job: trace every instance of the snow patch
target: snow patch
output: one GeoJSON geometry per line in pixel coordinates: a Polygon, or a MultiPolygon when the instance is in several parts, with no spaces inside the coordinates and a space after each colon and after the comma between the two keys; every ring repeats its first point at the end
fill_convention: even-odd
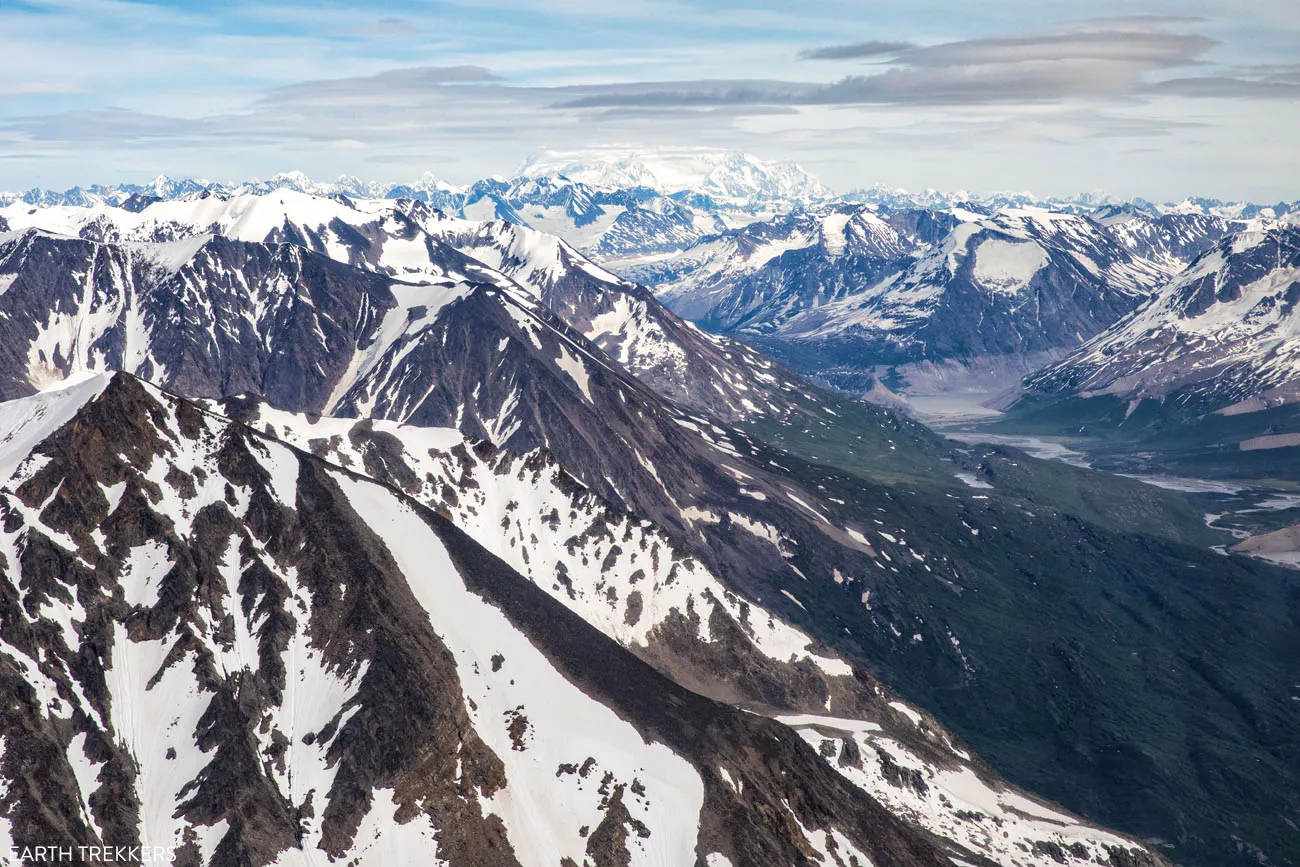
{"type": "Polygon", "coordinates": [[[98,397],[108,385],[112,374],[93,373],[67,379],[42,392],[0,404],[0,483],[11,481],[16,471],[37,445],[69,421],[87,403],[98,397]]]}
{"type": "Polygon", "coordinates": [[[1012,242],[992,237],[981,242],[977,248],[973,272],[975,279],[984,287],[993,291],[1015,294],[1026,288],[1034,275],[1049,263],[1049,259],[1045,250],[1036,242],[1012,242]]]}

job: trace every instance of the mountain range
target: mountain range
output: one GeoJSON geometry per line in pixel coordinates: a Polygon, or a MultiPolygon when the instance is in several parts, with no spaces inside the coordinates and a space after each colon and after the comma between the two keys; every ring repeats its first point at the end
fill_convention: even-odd
{"type": "Polygon", "coordinates": [[[908,392],[961,391],[995,392],[1015,387],[1018,378],[1065,354],[1130,312],[1190,260],[1230,231],[1227,220],[1199,214],[1153,215],[1134,208],[1108,208],[1086,216],[1032,207],[982,212],[969,209],[880,211],[871,205],[819,207],[722,233],[672,256],[653,256],[609,265],[650,284],[673,309],[715,331],[739,335],[805,373],[842,387],[874,388],[877,382],[908,392]]]}
{"type": "MultiPolygon", "coordinates": [[[[12,404],[6,431],[31,451],[5,450],[14,473],[4,491],[6,586],[17,606],[5,614],[5,838],[13,846],[153,845],[189,864],[309,863],[320,857],[360,864],[431,859],[450,864],[831,863],[945,864],[953,853],[980,857],[899,822],[867,792],[888,787],[894,749],[909,768],[919,759],[868,720],[794,714],[787,726],[689,692],[657,672],[411,495],[120,374],[92,378],[12,404]],[[824,743],[850,754],[841,773],[814,748],[824,743]],[[891,758],[876,766],[862,759],[861,747],[891,758]]],[[[788,698],[810,689],[815,711],[843,694],[861,717],[878,716],[922,754],[963,761],[940,730],[838,661],[796,650],[810,639],[778,624],[750,624],[694,577],[684,600],[712,610],[703,636],[698,618],[676,634],[698,668],[727,637],[724,662],[743,659],[759,677],[789,677],[788,698]]],[[[643,565],[645,634],[675,593],[673,573],[694,568],[655,556],[663,542],[587,500],[546,484],[555,472],[534,460],[509,487],[579,509],[605,532],[625,528],[626,556],[597,572],[626,590],[630,565],[643,565]]],[[[1054,852],[1065,845],[1090,856],[1137,847],[1117,837],[1071,830],[1073,820],[1014,793],[984,787],[983,798],[1054,852]]],[[[474,466],[456,432],[421,429],[411,441],[455,477],[474,466]]],[[[356,424],[347,436],[361,461],[394,456],[393,433],[356,424]]],[[[965,769],[952,771],[954,797],[970,797],[980,777],[965,769]]],[[[312,435],[314,423],[275,413],[274,427],[312,435]]],[[[486,477],[500,473],[500,462],[476,447],[486,477]]],[[[513,511],[494,491],[477,502],[486,509],[513,511]]],[[[592,569],[572,577],[597,602],[592,569]]],[[[900,769],[914,801],[931,790],[900,769]]]]}
{"type": "Polygon", "coordinates": [[[1240,412],[1300,399],[1299,318],[1296,308],[1300,298],[1300,226],[1281,226],[1241,232],[1218,244],[1152,296],[1138,310],[1057,365],[1030,379],[1028,386],[1031,391],[1071,390],[1081,395],[1108,393],[1130,401],[1175,397],[1183,405],[1196,401],[1198,411],[1240,412]]]}
{"type": "MultiPolygon", "coordinates": [[[[63,750],[78,787],[30,786],[14,795],[21,808],[58,803],[58,822],[20,812],[23,827],[78,840],[162,832],[194,861],[266,863],[289,849],[318,849],[334,857],[378,857],[450,835],[449,860],[472,859],[495,847],[503,864],[531,849],[599,863],[719,855],[743,863],[815,856],[822,825],[822,855],[843,862],[942,863],[947,854],[1104,860],[1112,848],[1140,862],[1153,857],[1119,837],[1070,830],[1078,821],[1009,790],[937,725],[829,651],[800,657],[814,642],[709,575],[707,563],[761,565],[749,544],[720,543],[707,559],[674,553],[675,538],[623,510],[631,506],[684,538],[693,523],[712,524],[720,493],[769,507],[727,510],[727,523],[769,543],[780,566],[819,513],[816,496],[747,462],[718,425],[665,405],[509,277],[435,239],[446,236],[533,281],[549,275],[552,304],[567,297],[555,269],[576,269],[621,285],[547,238],[501,239],[505,226],[466,226],[416,208],[347,212],[335,201],[283,193],[220,203],[205,199],[187,221],[171,209],[98,213],[69,238],[32,227],[5,244],[7,343],[38,332],[10,369],[6,397],[70,377],[79,384],[10,403],[13,491],[15,586],[71,581],[74,590],[43,589],[73,606],[52,619],[70,624],[58,641],[16,645],[23,658],[80,658],[91,620],[109,634],[99,681],[46,664],[29,729],[53,713],[81,735],[25,742],[14,758],[63,750]],[[586,677],[570,665],[551,675],[532,630],[560,636],[573,631],[531,597],[519,601],[533,625],[510,647],[510,626],[451,608],[430,634],[414,612],[444,610],[447,588],[425,585],[429,546],[461,550],[441,572],[473,597],[484,594],[480,551],[409,504],[412,496],[477,532],[565,607],[705,694],[785,713],[790,748],[818,765],[844,802],[845,830],[792,811],[794,831],[768,840],[737,827],[725,844],[664,822],[701,813],[701,783],[686,775],[656,789],[665,756],[625,757],[627,738],[604,756],[568,756],[561,744],[609,737],[545,724],[546,683],[586,677]],[[93,572],[127,579],[108,593],[134,607],[102,611],[84,599],[75,567],[27,564],[38,538],[67,539],[93,572]],[[396,671],[426,682],[421,766],[380,721],[398,719],[396,671]],[[85,375],[124,366],[200,397],[256,394],[288,410],[366,418],[364,422],[300,417],[241,398],[205,408],[170,396],[127,375],[85,375]],[[114,704],[166,716],[177,735],[146,744],[148,724],[107,717],[114,704]],[[1006,827],[1025,826],[1012,843],[969,829],[968,806],[1006,827]],[[518,658],[520,689],[474,682],[508,663],[518,658]],[[134,816],[100,790],[108,777],[140,803],[134,816]],[[842,766],[824,763],[794,734],[847,753],[842,766]],[[580,803],[593,767],[590,822],[574,806],[558,814],[548,801],[580,803]],[[57,517],[37,488],[64,491],[70,513],[57,517]],[[149,684],[194,701],[156,709],[149,684]],[[451,683],[467,694],[463,706],[435,703],[451,683]],[[377,636],[372,610],[405,614],[377,636]],[[917,753],[875,749],[877,730],[917,753]],[[462,778],[437,769],[451,759],[477,768],[462,778]],[[489,641],[441,649],[459,620],[464,641],[489,641]],[[561,768],[521,756],[535,743],[561,768]],[[130,439],[126,455],[89,446],[130,439]],[[468,660],[453,673],[439,659],[448,653],[468,660]],[[433,775],[462,792],[426,790],[433,775]],[[571,764],[578,792],[560,796],[571,764]],[[864,746],[881,759],[872,770],[859,757],[864,746]],[[554,461],[583,468],[585,486],[554,461]],[[504,788],[512,805],[481,801],[504,788]],[[131,617],[155,624],[133,635],[131,617]],[[191,665],[205,674],[173,683],[191,665]],[[844,780],[878,792],[854,795],[844,780]],[[109,491],[72,498],[95,484],[109,491]]],[[[817,529],[816,534],[875,557],[865,529],[817,529]]],[[[629,701],[673,704],[672,695],[654,683],[635,686],[629,701]]],[[[627,672],[616,665],[596,693],[607,708],[615,676],[627,694],[627,672]]],[[[716,729],[695,707],[674,725],[716,729]]],[[[804,769],[790,776],[806,799],[817,787],[804,769]]],[[[570,640],[562,655],[607,657],[570,640]]],[[[733,792],[757,792],[737,767],[733,792]]],[[[781,380],[760,372],[754,392],[781,380]]],[[[671,754],[697,749],[670,739],[671,754]]]]}
{"type": "Polygon", "coordinates": [[[1135,308],[1148,294],[1234,227],[1286,217],[1290,204],[1265,207],[1197,199],[1161,206],[1091,194],[1068,200],[1039,200],[1031,195],[905,194],[880,188],[837,198],[796,165],[765,162],[749,155],[686,151],[647,155],[608,151],[545,155],[528,162],[512,180],[488,179],[457,188],[427,175],[411,184],[375,184],[348,177],[322,184],[295,172],[236,185],[163,179],[138,187],[119,185],[1,197],[0,220],[21,227],[25,208],[117,206],[134,213],[158,201],[230,200],[282,191],[357,201],[384,198],[423,202],[449,216],[474,222],[497,221],[553,234],[613,272],[648,286],[680,314],[712,331],[734,335],[820,382],[880,397],[972,392],[983,401],[1014,390],[1020,377],[1058,360],[1135,308]]]}
{"type": "MultiPolygon", "coordinates": [[[[4,632],[22,745],[3,754],[9,834],[85,841],[170,835],[193,862],[271,863],[313,850],[360,861],[431,845],[450,863],[851,863],[1158,864],[1167,852],[1187,864],[1286,858],[1300,777],[1287,737],[1298,609],[1291,572],[1208,549],[1225,538],[1181,499],[1138,482],[947,441],[900,414],[816,387],[748,346],[693,326],[565,241],[495,213],[467,220],[420,200],[329,197],[286,190],[88,207],[11,205],[0,212],[0,397],[4,397],[5,561],[15,619],[4,632]],[[123,721],[112,708],[154,708],[170,735],[150,742],[152,717],[123,721]],[[566,729],[545,705],[581,706],[588,728],[566,729]],[[414,749],[391,719],[421,719],[414,749]],[[415,705],[403,709],[401,673],[412,672],[415,705]]],[[[1137,287],[1205,240],[1152,225],[1124,234],[1081,216],[892,214],[831,205],[821,218],[789,218],[824,253],[835,223],[852,255],[910,256],[953,278],[988,244],[1039,248],[1057,269],[1078,275],[1083,257],[1137,287]],[[968,246],[941,247],[963,225],[968,246]]]]}
{"type": "Polygon", "coordinates": [[[1130,466],[1134,455],[1153,452],[1183,473],[1240,478],[1297,478],[1294,457],[1300,444],[1300,419],[1297,414],[1300,361],[1297,357],[1297,303],[1300,299],[1300,227],[1285,223],[1244,229],[1219,241],[1124,317],[1055,364],[1029,376],[1010,411],[1017,426],[1039,431],[1070,429],[1104,441],[1114,466],[1130,466]]]}

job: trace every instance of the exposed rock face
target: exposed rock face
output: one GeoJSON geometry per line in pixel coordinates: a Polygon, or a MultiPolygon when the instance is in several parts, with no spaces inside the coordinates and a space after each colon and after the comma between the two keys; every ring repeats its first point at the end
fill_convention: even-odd
{"type": "MultiPolygon", "coordinates": [[[[287,241],[250,242],[193,234],[194,226],[144,211],[130,232],[171,238],[141,252],[124,243],[55,238],[34,229],[0,247],[0,272],[12,281],[0,301],[8,357],[0,356],[10,397],[78,371],[123,367],[200,398],[258,394],[279,408],[451,427],[519,453],[545,448],[585,484],[610,501],[676,532],[703,532],[712,517],[738,512],[771,543],[755,548],[747,535],[711,534],[707,555],[713,564],[758,574],[786,571],[785,553],[773,527],[830,536],[862,554],[842,528],[797,503],[815,500],[795,482],[744,464],[753,447],[743,436],[666,402],[577,329],[585,329],[663,392],[705,394],[748,415],[775,413],[795,424],[820,411],[803,386],[751,350],[708,337],[669,314],[640,289],[612,278],[555,241],[492,223],[466,238],[464,224],[441,229],[443,241],[417,228],[408,215],[361,219],[353,235],[343,229],[355,210],[337,202],[318,203],[330,220],[292,222],[275,202],[258,201],[236,208],[218,202],[211,229],[299,240],[333,252],[333,258],[287,241]],[[379,273],[409,241],[419,250],[410,284],[379,273]],[[450,247],[450,240],[491,261],[493,268],[450,247]],[[573,325],[559,319],[542,299],[570,316],[573,325]],[[810,398],[811,408],[789,402],[790,395],[810,398]]],[[[123,231],[116,221],[99,220],[82,232],[119,238],[123,231]]]]}
{"type": "Polygon", "coordinates": [[[86,369],[127,369],[200,396],[255,391],[286,405],[313,408],[323,406],[361,339],[366,339],[382,314],[397,304],[387,280],[312,254],[298,246],[247,244],[217,236],[173,243],[192,247],[175,271],[125,247],[29,231],[0,247],[0,270],[9,286],[0,302],[4,309],[0,394],[9,399],[86,369]]]}
{"type": "Polygon", "coordinates": [[[1197,213],[1167,213],[1156,215],[1130,207],[1112,206],[1102,208],[1090,215],[1090,219],[1106,228],[1136,255],[1164,265],[1176,273],[1236,229],[1227,219],[1216,215],[1197,213]]]}
{"type": "Polygon", "coordinates": [[[803,388],[801,381],[740,342],[706,333],[670,312],[646,289],[596,266],[558,239],[504,221],[468,225],[445,221],[427,224],[428,230],[447,244],[496,269],[529,290],[559,319],[585,336],[628,371],[663,396],[683,406],[726,420],[781,413],[789,394],[803,388]]]}
{"type": "Polygon", "coordinates": [[[0,248],[0,269],[10,284],[3,298],[4,394],[11,398],[80,370],[124,368],[202,398],[254,393],[290,410],[376,416],[423,424],[450,425],[523,452],[546,445],[571,465],[589,468],[588,480],[613,498],[647,497],[647,489],[663,489],[649,470],[629,458],[621,441],[631,440],[647,467],[698,462],[699,449],[646,388],[623,372],[518,287],[448,279],[420,285],[404,284],[337,262],[293,244],[256,244],[217,237],[194,239],[198,248],[174,272],[157,270],[151,261],[120,246],[27,233],[0,248]],[[484,370],[498,374],[485,382],[484,370]]]}

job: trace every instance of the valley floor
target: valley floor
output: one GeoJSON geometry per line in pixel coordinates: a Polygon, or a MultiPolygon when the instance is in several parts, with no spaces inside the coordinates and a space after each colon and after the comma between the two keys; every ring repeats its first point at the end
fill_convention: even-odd
{"type": "Polygon", "coordinates": [[[1228,531],[1239,540],[1232,550],[1300,569],[1300,483],[1274,479],[1199,478],[1170,473],[1158,453],[1116,455],[1111,444],[1093,437],[1052,436],[1026,432],[1014,432],[1014,421],[979,402],[988,395],[935,395],[908,399],[914,415],[950,439],[969,444],[986,443],[1020,449],[1034,457],[1121,475],[1167,490],[1183,493],[1191,503],[1204,512],[1207,527],[1228,531]]]}

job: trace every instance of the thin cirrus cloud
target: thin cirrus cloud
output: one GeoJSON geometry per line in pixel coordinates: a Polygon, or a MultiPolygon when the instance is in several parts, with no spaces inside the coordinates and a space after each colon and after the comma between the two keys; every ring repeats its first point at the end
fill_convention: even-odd
{"type": "Polygon", "coordinates": [[[1235,74],[1167,79],[1154,84],[1148,89],[1153,93],[1192,97],[1228,99],[1278,99],[1291,100],[1300,99],[1300,64],[1275,66],[1257,66],[1239,70],[1235,74]]]}
{"type": "MultiPolygon", "coordinates": [[[[1216,40],[1162,29],[1155,20],[1144,20],[1129,30],[1108,23],[1045,34],[960,40],[926,46],[891,43],[893,57],[879,73],[849,75],[830,82],[730,79],[628,82],[549,86],[513,85],[481,65],[419,66],[360,76],[305,81],[269,89],[240,112],[191,118],[101,108],[0,122],[0,131],[35,141],[145,144],[210,137],[318,141],[336,138],[340,118],[346,118],[349,139],[444,136],[463,137],[481,134],[533,136],[543,139],[588,120],[655,123],[677,116],[715,132],[747,117],[787,116],[807,108],[884,106],[902,108],[1058,105],[1090,100],[1111,107],[1171,94],[1183,97],[1257,96],[1286,99],[1300,97],[1300,72],[1292,65],[1238,73],[1170,76],[1171,71],[1196,70],[1216,40]]],[[[882,42],[812,48],[821,60],[836,54],[845,60],[887,53],[882,42]]]]}
{"type": "Polygon", "coordinates": [[[267,106],[279,106],[340,103],[353,99],[372,99],[381,94],[392,96],[430,93],[446,85],[488,84],[502,80],[489,69],[476,65],[459,65],[447,67],[418,67],[386,71],[367,76],[309,81],[275,88],[260,100],[259,104],[267,106]]]}
{"type": "Polygon", "coordinates": [[[849,44],[823,46],[800,51],[798,57],[802,60],[840,60],[874,58],[885,56],[894,56],[917,47],[914,43],[908,42],[875,40],[849,44]]]}
{"type": "MultiPolygon", "coordinates": [[[[583,96],[561,104],[568,108],[626,107],[631,105],[697,107],[711,105],[938,105],[1052,101],[1081,97],[1138,97],[1147,86],[1146,76],[1152,73],[1195,64],[1216,42],[1208,37],[1157,30],[1102,29],[1024,36],[974,39],[894,50],[895,58],[889,69],[870,75],[852,75],[830,84],[739,82],[707,82],[658,87],[643,85],[583,96]]],[[[823,53],[818,59],[863,57],[879,42],[813,49],[823,53]]]]}

